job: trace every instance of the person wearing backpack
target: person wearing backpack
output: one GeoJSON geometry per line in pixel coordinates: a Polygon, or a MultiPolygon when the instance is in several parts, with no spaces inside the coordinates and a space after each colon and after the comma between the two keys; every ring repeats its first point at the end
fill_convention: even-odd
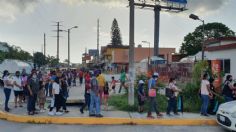
{"type": "Polygon", "coordinates": [[[156,97],[157,83],[156,83],[159,76],[159,74],[158,73],[154,73],[152,77],[152,78],[149,79],[148,84],[148,88],[149,104],[149,109],[147,114],[147,118],[149,118],[153,119],[154,117],[152,115],[152,110],[154,109],[156,113],[158,118],[162,117],[163,115],[158,111],[156,97]]]}
{"type": "Polygon", "coordinates": [[[99,89],[98,82],[96,78],[96,75],[100,75],[98,74],[94,75],[93,73],[92,77],[91,82],[90,99],[91,97],[90,101],[90,105],[89,116],[92,117],[94,116],[99,117],[103,117],[103,115],[101,115],[100,110],[101,112],[100,107],[100,102],[99,93],[99,89]],[[95,111],[94,109],[95,107],[95,111]]]}
{"type": "Polygon", "coordinates": [[[226,79],[224,83],[224,86],[222,94],[223,94],[225,101],[226,102],[234,101],[233,100],[233,90],[236,90],[236,89],[232,84],[233,79],[232,75],[228,75],[227,74],[226,79]]]}

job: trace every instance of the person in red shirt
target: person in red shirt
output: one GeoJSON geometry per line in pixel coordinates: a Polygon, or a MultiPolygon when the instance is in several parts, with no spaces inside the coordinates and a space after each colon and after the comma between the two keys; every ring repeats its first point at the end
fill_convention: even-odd
{"type": "Polygon", "coordinates": [[[89,72],[87,71],[85,75],[85,91],[84,95],[85,99],[85,103],[83,105],[80,109],[80,111],[83,115],[84,112],[83,111],[86,106],[88,107],[88,111],[89,110],[90,102],[90,96],[91,82],[91,77],[89,72]]]}
{"type": "Polygon", "coordinates": [[[81,86],[83,82],[83,78],[84,74],[82,70],[80,70],[79,73],[80,86],[81,86]]]}

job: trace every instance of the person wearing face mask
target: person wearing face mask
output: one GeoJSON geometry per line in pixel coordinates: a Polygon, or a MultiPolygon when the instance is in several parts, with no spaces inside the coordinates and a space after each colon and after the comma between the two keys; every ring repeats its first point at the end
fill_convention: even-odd
{"type": "Polygon", "coordinates": [[[168,97],[168,101],[167,114],[169,116],[171,116],[170,112],[171,112],[172,109],[175,115],[179,115],[177,112],[177,97],[179,92],[181,92],[181,91],[176,85],[176,83],[175,78],[170,78],[168,88],[170,91],[170,93],[168,97]]]}
{"type": "Polygon", "coordinates": [[[33,71],[29,80],[28,85],[29,96],[28,101],[27,107],[28,111],[28,114],[31,115],[37,114],[35,106],[37,99],[37,94],[39,90],[39,78],[38,80],[36,72],[33,71]]]}
{"type": "Polygon", "coordinates": [[[224,83],[224,86],[222,94],[223,94],[225,101],[226,102],[234,101],[233,100],[233,90],[236,90],[236,89],[232,84],[233,79],[232,75],[228,75],[227,74],[226,79],[224,83]]]}
{"type": "Polygon", "coordinates": [[[9,106],[8,108],[8,103],[10,98],[11,92],[11,90],[13,86],[13,84],[12,84],[10,79],[8,70],[6,70],[3,72],[3,76],[2,79],[3,77],[4,87],[5,101],[5,108],[4,108],[6,112],[9,112],[10,110],[9,106]]]}
{"type": "Polygon", "coordinates": [[[149,93],[148,91],[149,96],[148,94],[149,98],[149,109],[147,114],[147,118],[149,118],[153,119],[154,117],[152,115],[152,110],[154,109],[157,115],[157,118],[159,118],[163,116],[158,110],[157,105],[156,96],[157,84],[157,80],[159,75],[158,73],[154,73],[152,77],[152,78],[149,79],[148,84],[148,89],[149,93]]]}
{"type": "Polygon", "coordinates": [[[145,97],[144,86],[144,81],[143,80],[139,80],[138,89],[138,106],[139,104],[138,108],[138,112],[141,113],[144,111],[144,106],[143,108],[145,101],[144,103],[146,96],[145,97]]]}
{"type": "Polygon", "coordinates": [[[14,92],[15,98],[14,102],[15,100],[15,108],[17,108],[17,99],[20,99],[18,100],[19,106],[19,107],[23,107],[22,104],[23,90],[22,84],[22,80],[20,76],[20,72],[18,71],[16,71],[15,76],[13,78],[14,92]]]}

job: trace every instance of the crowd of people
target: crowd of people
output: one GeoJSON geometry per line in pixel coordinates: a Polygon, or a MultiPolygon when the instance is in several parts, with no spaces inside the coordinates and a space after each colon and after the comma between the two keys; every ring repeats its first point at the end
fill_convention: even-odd
{"type": "Polygon", "coordinates": [[[77,70],[61,70],[57,69],[49,73],[40,71],[33,69],[30,75],[26,74],[25,70],[20,71],[16,71],[13,77],[6,69],[3,73],[3,77],[2,78],[4,86],[5,102],[4,108],[8,113],[11,109],[8,107],[10,96],[12,89],[14,92],[15,98],[14,100],[15,108],[22,107],[25,102],[27,105],[27,111],[29,115],[32,115],[45,112],[46,108],[45,107],[46,97],[50,98],[49,115],[61,115],[69,112],[66,107],[66,101],[69,95],[69,87],[76,86],[77,70]],[[52,110],[56,107],[56,111],[52,110]],[[38,106],[38,110],[36,106],[38,106]]]}
{"type": "MultiPolygon", "coordinates": [[[[91,117],[104,117],[101,113],[101,105],[104,104],[104,109],[108,111],[108,100],[110,91],[116,92],[116,84],[120,81],[119,94],[123,88],[128,89],[126,84],[128,79],[124,70],[121,71],[119,81],[112,75],[111,80],[109,84],[100,70],[89,71],[79,70],[63,70],[57,69],[49,72],[49,73],[40,71],[33,69],[30,75],[26,74],[25,70],[21,71],[16,71],[14,76],[11,76],[7,70],[4,71],[2,79],[4,83],[5,103],[4,108],[8,113],[10,109],[8,105],[10,97],[11,91],[14,90],[14,102],[15,108],[22,107],[24,103],[27,103],[27,113],[30,115],[46,112],[45,104],[47,97],[50,101],[50,105],[46,106],[49,110],[48,114],[52,116],[55,115],[61,115],[69,112],[66,105],[67,98],[69,97],[69,91],[70,87],[76,86],[76,79],[79,78],[79,84],[80,88],[84,82],[84,93],[85,103],[80,107],[80,111],[83,115],[86,106],[91,117]]],[[[138,80],[137,90],[138,110],[141,113],[145,111],[144,108],[145,102],[148,102],[149,106],[147,114],[147,118],[153,118],[152,113],[153,109],[159,119],[164,115],[159,112],[156,98],[158,89],[157,85],[159,74],[154,72],[147,82],[147,92],[145,92],[145,80],[138,80]]],[[[202,116],[208,116],[208,114],[215,114],[215,94],[214,79],[207,74],[204,74],[201,81],[201,85],[199,90],[199,94],[202,101],[200,112],[202,116]],[[210,107],[208,109],[209,103],[210,107]]],[[[183,91],[177,87],[175,78],[170,78],[166,90],[166,96],[168,101],[168,105],[166,109],[166,114],[171,117],[171,111],[173,111],[174,115],[179,115],[177,108],[177,100],[178,94],[183,91]]],[[[232,84],[233,79],[232,75],[227,75],[226,79],[223,86],[222,94],[226,102],[232,101],[236,99],[236,83],[232,84]]]]}

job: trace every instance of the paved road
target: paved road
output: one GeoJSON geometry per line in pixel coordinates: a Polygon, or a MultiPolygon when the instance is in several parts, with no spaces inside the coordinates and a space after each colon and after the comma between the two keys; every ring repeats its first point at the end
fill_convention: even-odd
{"type": "Polygon", "coordinates": [[[97,126],[99,125],[93,126],[89,126],[83,125],[85,126],[75,125],[45,125],[41,124],[41,125],[32,124],[28,124],[14,123],[0,120],[0,124],[1,132],[33,132],[31,131],[37,132],[41,132],[45,131],[50,132],[184,132],[182,131],[189,132],[228,132],[219,127],[198,126],[197,127],[179,126],[172,127],[160,126],[97,126]]]}

